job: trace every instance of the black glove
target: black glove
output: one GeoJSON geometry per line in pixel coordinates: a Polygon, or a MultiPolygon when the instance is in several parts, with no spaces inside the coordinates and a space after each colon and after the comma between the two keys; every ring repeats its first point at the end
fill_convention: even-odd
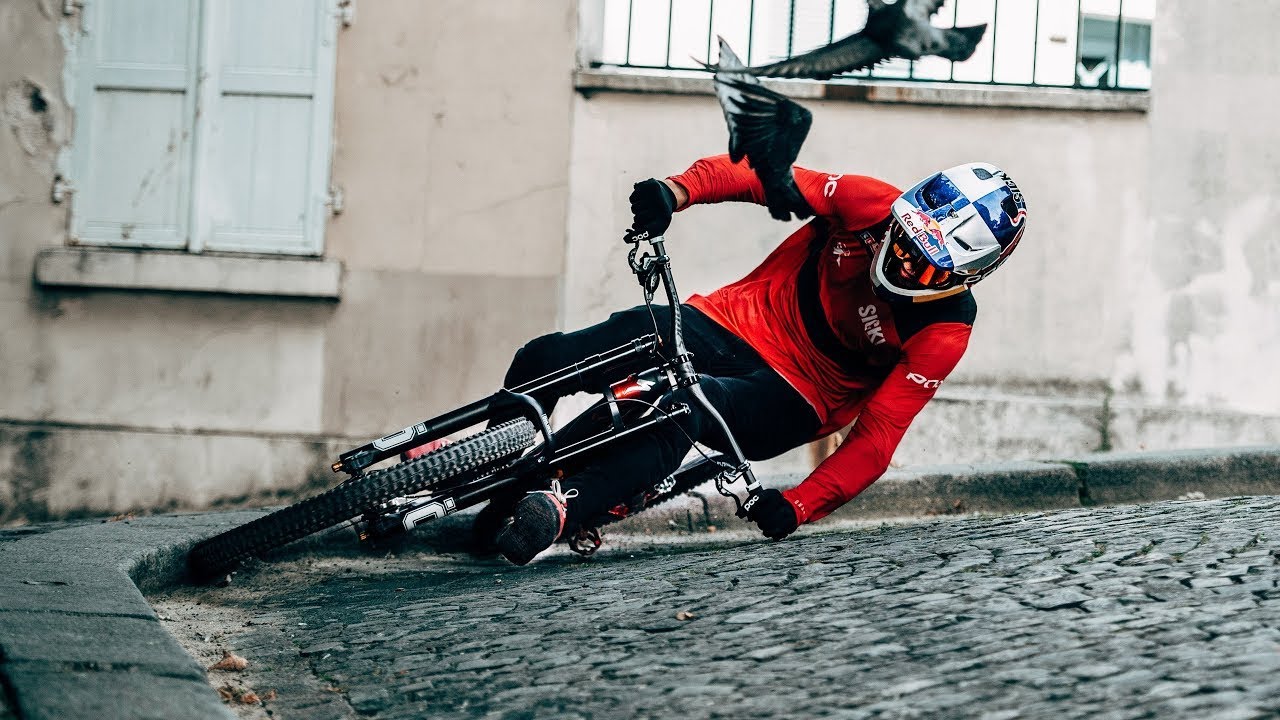
{"type": "Polygon", "coordinates": [[[766,536],[775,540],[780,540],[795,531],[798,525],[798,520],[794,507],[782,494],[779,490],[770,488],[762,491],[748,512],[748,518],[756,523],[766,536]]]}
{"type": "Polygon", "coordinates": [[[633,216],[633,224],[628,237],[641,236],[652,238],[663,235],[669,226],[676,206],[675,194],[662,180],[651,178],[635,184],[629,199],[633,216]]]}

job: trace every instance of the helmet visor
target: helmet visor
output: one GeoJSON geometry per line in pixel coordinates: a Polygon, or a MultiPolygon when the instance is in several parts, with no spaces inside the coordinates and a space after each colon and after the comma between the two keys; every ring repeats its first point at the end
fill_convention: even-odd
{"type": "Polygon", "coordinates": [[[894,284],[906,290],[940,290],[956,286],[964,280],[949,269],[937,266],[929,260],[917,242],[909,235],[895,216],[890,225],[887,251],[884,255],[884,275],[894,284]]]}

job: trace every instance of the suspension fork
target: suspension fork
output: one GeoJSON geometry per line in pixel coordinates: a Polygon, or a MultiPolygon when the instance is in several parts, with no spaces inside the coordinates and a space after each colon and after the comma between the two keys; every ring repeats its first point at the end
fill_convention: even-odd
{"type": "MultiPolygon", "coordinates": [[[[717,423],[729,445],[729,455],[735,465],[735,473],[744,480],[747,496],[745,500],[726,488],[724,478],[717,478],[717,490],[735,501],[737,516],[745,518],[759,498],[762,488],[736,439],[719,411],[710,403],[700,385],[700,377],[693,367],[691,354],[687,351],[682,332],[682,306],[675,286],[669,258],[665,252],[664,236],[657,236],[649,241],[656,255],[651,260],[651,267],[645,268],[648,273],[658,272],[671,308],[671,338],[676,356],[674,371],[678,387],[688,387],[695,404],[717,423]]],[[[645,291],[647,301],[652,298],[651,282],[642,276],[641,284],[645,291]]]]}

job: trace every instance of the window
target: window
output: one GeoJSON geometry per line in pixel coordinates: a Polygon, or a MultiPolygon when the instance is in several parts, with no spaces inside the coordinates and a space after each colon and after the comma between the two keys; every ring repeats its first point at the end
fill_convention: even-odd
{"type": "MultiPolygon", "coordinates": [[[[932,22],[939,26],[988,24],[988,30],[972,58],[959,64],[932,56],[913,62],[895,60],[846,77],[1037,86],[1096,87],[1111,89],[1147,89],[1150,85],[1150,35],[1156,0],[946,0],[932,22]]],[[[763,64],[805,52],[860,30],[866,22],[867,0],[606,0],[604,39],[598,65],[671,70],[700,70],[699,62],[715,57],[714,37],[721,34],[749,64],[763,64]]]]}
{"type": "Polygon", "coordinates": [[[71,66],[75,77],[76,125],[68,177],[73,188],[70,236],[79,244],[313,255],[322,252],[330,156],[335,45],[337,22],[333,0],[86,0],[71,66]]]}

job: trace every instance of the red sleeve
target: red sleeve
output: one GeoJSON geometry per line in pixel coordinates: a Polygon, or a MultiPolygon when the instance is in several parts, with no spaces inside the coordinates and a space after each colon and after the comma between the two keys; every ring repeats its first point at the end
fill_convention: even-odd
{"type": "Polygon", "coordinates": [[[885,472],[896,448],[912,420],[934,395],[938,387],[959,361],[966,349],[971,330],[969,325],[947,322],[929,326],[910,338],[902,347],[902,358],[863,408],[847,437],[833,454],[823,462],[799,485],[784,492],[784,496],[795,506],[799,523],[812,522],[825,516],[863,491],[885,472]]]}
{"type": "Polygon", "coordinates": [[[690,196],[686,207],[696,204],[708,204],[729,201],[751,202],[764,205],[763,189],[756,174],[748,165],[745,159],[735,164],[730,161],[729,156],[725,154],[701,159],[697,161],[684,173],[667,178],[683,186],[690,196]]]}
{"type": "MultiPolygon", "coordinates": [[[[865,176],[832,174],[793,167],[798,189],[818,216],[830,219],[843,228],[854,230],[865,228],[885,218],[893,201],[901,192],[887,183],[865,176]]],[[[738,201],[765,205],[763,189],[758,178],[745,159],[736,164],[731,162],[727,154],[699,159],[686,172],[667,178],[681,186],[690,194],[688,205],[738,201]]]]}
{"type": "Polygon", "coordinates": [[[818,172],[798,167],[792,167],[797,185],[806,200],[818,216],[831,219],[840,227],[849,230],[861,230],[879,222],[889,216],[891,204],[901,195],[901,191],[885,182],[870,177],[855,175],[841,175],[818,172]]]}

